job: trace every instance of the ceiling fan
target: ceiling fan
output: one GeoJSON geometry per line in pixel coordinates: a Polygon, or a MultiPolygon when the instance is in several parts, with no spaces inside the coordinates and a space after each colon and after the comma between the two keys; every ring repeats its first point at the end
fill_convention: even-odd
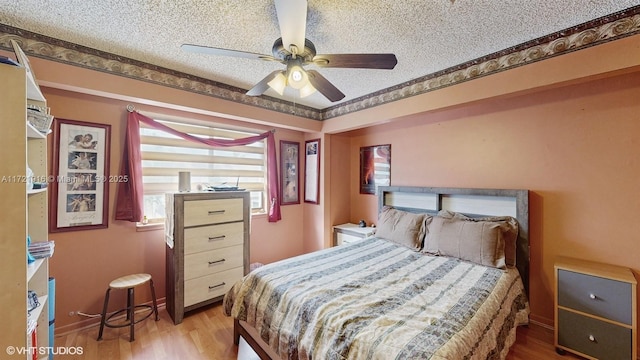
{"type": "Polygon", "coordinates": [[[333,103],[342,99],[346,96],[336,87],[318,72],[314,70],[305,70],[303,66],[312,64],[319,67],[340,68],[393,69],[397,63],[397,57],[393,54],[317,54],[314,44],[305,37],[307,10],[307,0],[275,0],[276,11],[280,29],[281,37],[274,42],[272,49],[272,56],[263,54],[211,47],[189,44],[180,45],[182,49],[189,52],[281,62],[286,65],[286,70],[276,70],[263,79],[245,94],[252,96],[260,96],[271,87],[282,96],[286,85],[298,90],[302,98],[318,91],[333,103]]]}

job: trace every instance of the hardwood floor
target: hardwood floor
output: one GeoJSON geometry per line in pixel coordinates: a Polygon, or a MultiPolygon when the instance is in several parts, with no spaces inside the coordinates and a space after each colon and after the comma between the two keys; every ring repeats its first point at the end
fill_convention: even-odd
{"type": "Polygon", "coordinates": [[[584,358],[568,353],[565,355],[560,355],[555,351],[553,331],[538,325],[531,324],[528,326],[522,326],[518,328],[516,342],[512,347],[506,359],[511,360],[553,359],[575,360],[584,358]]]}
{"type": "MultiPolygon", "coordinates": [[[[85,360],[104,359],[155,360],[164,359],[197,360],[201,359],[236,360],[237,348],[233,343],[233,320],[223,315],[221,303],[190,313],[180,325],[174,325],[165,309],[160,310],[160,320],[156,322],[150,318],[136,325],[134,342],[129,342],[128,328],[105,328],[102,341],[96,341],[98,326],[56,337],[54,345],[58,348],[81,347],[82,354],[69,355],[61,354],[65,350],[60,348],[53,358],[57,360],[85,360]]],[[[534,325],[518,328],[516,341],[506,360],[559,359],[574,360],[579,358],[569,354],[561,356],[556,353],[553,344],[553,334],[550,330],[534,325]]]]}
{"type": "Polygon", "coordinates": [[[136,325],[135,332],[135,341],[129,342],[129,328],[105,328],[102,341],[96,341],[98,330],[97,325],[88,329],[66,334],[55,338],[55,347],[82,347],[82,355],[54,355],[56,360],[82,360],[106,359],[113,360],[122,359],[145,360],[175,359],[180,360],[214,359],[219,360],[236,359],[237,353],[237,348],[233,343],[233,319],[223,315],[221,303],[210,307],[192,312],[178,325],[174,325],[169,315],[164,308],[160,309],[160,320],[156,322],[151,317],[136,325]]]}

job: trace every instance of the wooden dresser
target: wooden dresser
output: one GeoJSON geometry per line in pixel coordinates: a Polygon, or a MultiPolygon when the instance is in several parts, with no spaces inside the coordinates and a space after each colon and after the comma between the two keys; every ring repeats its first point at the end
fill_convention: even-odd
{"type": "Polygon", "coordinates": [[[569,351],[591,359],[637,359],[637,280],[629,268],[562,257],[555,262],[555,345],[558,352],[569,351]]]}
{"type": "Polygon", "coordinates": [[[175,324],[181,323],[186,312],[221,300],[234,283],[242,278],[249,270],[249,235],[250,213],[250,192],[233,192],[172,193],[167,195],[167,205],[173,204],[173,247],[168,241],[166,251],[166,307],[175,324]]]}

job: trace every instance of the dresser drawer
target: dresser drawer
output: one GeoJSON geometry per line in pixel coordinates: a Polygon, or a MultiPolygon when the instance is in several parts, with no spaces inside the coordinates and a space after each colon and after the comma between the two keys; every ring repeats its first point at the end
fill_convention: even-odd
{"type": "Polygon", "coordinates": [[[207,275],[237,267],[243,267],[243,244],[219,249],[185,255],[184,260],[184,278],[187,280],[207,275]]]}
{"type": "Polygon", "coordinates": [[[185,201],[184,206],[184,227],[221,223],[243,220],[243,198],[232,198],[230,199],[219,199],[205,200],[185,201]]]}
{"type": "Polygon", "coordinates": [[[210,250],[236,245],[242,245],[244,241],[244,222],[237,222],[232,223],[206,226],[184,229],[184,253],[187,254],[210,250]]]}
{"type": "Polygon", "coordinates": [[[185,281],[184,286],[184,306],[187,307],[219,296],[223,296],[233,285],[236,282],[242,278],[244,274],[243,267],[238,267],[214,274],[185,281]]]}
{"type": "Polygon", "coordinates": [[[592,318],[565,310],[559,308],[558,313],[558,323],[559,331],[558,340],[558,345],[565,347],[599,359],[631,359],[632,355],[632,330],[627,328],[592,318]]]}
{"type": "Polygon", "coordinates": [[[559,269],[557,274],[558,278],[558,305],[564,307],[595,315],[603,318],[630,325],[632,324],[632,287],[630,283],[623,282],[580,273],[559,269]]]}

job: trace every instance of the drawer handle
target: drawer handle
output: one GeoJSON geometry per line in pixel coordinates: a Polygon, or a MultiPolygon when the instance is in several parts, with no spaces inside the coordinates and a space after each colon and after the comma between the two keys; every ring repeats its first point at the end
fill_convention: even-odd
{"type": "Polygon", "coordinates": [[[590,292],[589,297],[590,299],[595,300],[597,299],[597,296],[595,294],[591,293],[590,292]]]}
{"type": "Polygon", "coordinates": [[[211,286],[207,287],[210,289],[208,290],[212,290],[220,287],[226,285],[226,283],[224,282],[221,283],[216,285],[211,286]]]}
{"type": "Polygon", "coordinates": [[[596,340],[594,336],[593,335],[589,335],[588,339],[590,340],[588,341],[595,342],[596,342],[596,340]]]}
{"type": "Polygon", "coordinates": [[[213,265],[218,263],[222,263],[226,261],[227,260],[223,258],[223,259],[213,261],[209,261],[208,263],[209,265],[213,265]]]}
{"type": "Polygon", "coordinates": [[[212,215],[223,214],[225,213],[225,210],[210,210],[209,212],[208,210],[208,215],[212,215]]]}
{"type": "Polygon", "coordinates": [[[219,236],[209,237],[208,239],[209,241],[220,240],[225,239],[226,237],[225,235],[221,235],[219,236]]]}

